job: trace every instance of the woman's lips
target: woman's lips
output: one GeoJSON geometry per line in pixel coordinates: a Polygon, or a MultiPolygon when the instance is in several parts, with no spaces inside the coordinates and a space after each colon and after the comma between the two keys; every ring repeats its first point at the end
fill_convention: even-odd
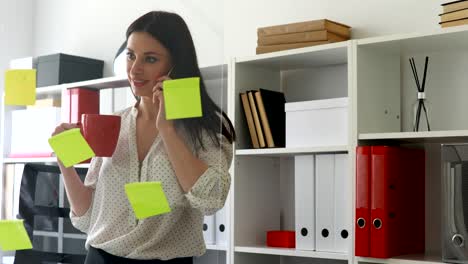
{"type": "Polygon", "coordinates": [[[144,81],[132,80],[132,82],[134,86],[134,87],[139,88],[145,86],[148,82],[149,81],[144,81]]]}

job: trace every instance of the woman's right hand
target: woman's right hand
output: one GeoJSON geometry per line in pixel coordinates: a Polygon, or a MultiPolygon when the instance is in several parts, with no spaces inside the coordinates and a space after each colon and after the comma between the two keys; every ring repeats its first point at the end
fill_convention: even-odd
{"type": "MultiPolygon", "coordinates": [[[[67,123],[61,123],[61,124],[57,126],[51,136],[53,136],[52,137],[65,131],[71,129],[80,127],[77,125],[79,124],[67,123]]],[[[59,158],[57,156],[57,160],[59,164],[59,166],[60,168],[65,170],[65,168],[59,158]]]]}
{"type": "Polygon", "coordinates": [[[67,130],[75,128],[79,128],[78,124],[74,123],[61,123],[61,124],[57,126],[51,136],[54,136],[63,132],[67,130]]]}

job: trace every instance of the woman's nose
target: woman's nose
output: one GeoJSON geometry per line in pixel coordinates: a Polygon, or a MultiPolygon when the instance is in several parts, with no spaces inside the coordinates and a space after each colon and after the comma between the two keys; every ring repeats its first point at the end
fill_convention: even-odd
{"type": "Polygon", "coordinates": [[[139,62],[139,60],[135,60],[127,63],[129,63],[129,72],[133,74],[143,73],[143,68],[142,63],[139,62]]]}

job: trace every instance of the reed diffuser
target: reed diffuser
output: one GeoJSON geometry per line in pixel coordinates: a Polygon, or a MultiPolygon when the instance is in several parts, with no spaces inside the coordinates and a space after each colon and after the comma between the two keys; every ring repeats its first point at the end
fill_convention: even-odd
{"type": "Polygon", "coordinates": [[[428,109],[430,104],[426,97],[425,88],[427,72],[429,60],[429,57],[426,56],[425,61],[424,72],[422,82],[420,85],[417,69],[415,63],[414,58],[410,58],[409,61],[411,66],[417,89],[417,98],[413,104],[413,131],[418,132],[416,131],[421,131],[427,129],[427,131],[431,131],[430,124],[430,117],[428,109]],[[420,119],[422,115],[422,120],[420,119]]]}

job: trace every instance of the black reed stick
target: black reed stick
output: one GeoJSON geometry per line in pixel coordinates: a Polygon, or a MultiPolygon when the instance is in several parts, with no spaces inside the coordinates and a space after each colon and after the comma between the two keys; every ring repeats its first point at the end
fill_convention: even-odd
{"type": "Polygon", "coordinates": [[[416,64],[415,66],[414,58],[410,58],[410,63],[413,73],[417,88],[418,91],[421,91],[421,89],[418,76],[417,71],[416,64]]]}
{"type": "Polygon", "coordinates": [[[429,122],[428,118],[428,114],[426,108],[424,104],[424,101],[422,105],[423,107],[426,119],[427,127],[428,131],[431,131],[429,122]]]}
{"type": "Polygon", "coordinates": [[[416,115],[415,128],[416,128],[415,131],[419,131],[419,127],[421,112],[422,103],[421,100],[418,100],[418,106],[416,115]]]}
{"type": "Polygon", "coordinates": [[[418,104],[416,112],[415,121],[413,128],[413,131],[419,131],[419,126],[421,114],[421,111],[424,111],[425,116],[426,120],[427,126],[428,131],[430,131],[430,126],[428,116],[428,112],[427,110],[424,102],[425,98],[419,98],[419,93],[424,93],[426,80],[427,72],[429,58],[430,57],[426,56],[425,61],[424,72],[422,81],[422,85],[420,84],[419,79],[419,78],[414,58],[410,58],[409,60],[410,64],[413,74],[418,92],[418,104]]]}
{"type": "Polygon", "coordinates": [[[426,76],[428,65],[428,60],[429,60],[428,56],[426,56],[425,61],[424,73],[423,77],[422,86],[419,88],[421,88],[421,92],[424,92],[425,90],[425,86],[426,76]]]}

